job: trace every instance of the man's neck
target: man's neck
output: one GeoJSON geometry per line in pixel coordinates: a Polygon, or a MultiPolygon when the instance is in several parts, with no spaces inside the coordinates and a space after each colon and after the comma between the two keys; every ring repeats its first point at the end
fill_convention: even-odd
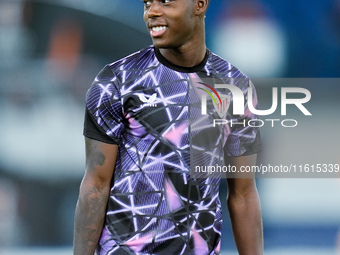
{"type": "Polygon", "coordinates": [[[202,62],[206,54],[206,49],[207,51],[205,44],[202,44],[196,47],[184,46],[174,49],[169,49],[163,48],[159,49],[163,57],[173,64],[184,67],[192,67],[197,65],[202,62]]]}

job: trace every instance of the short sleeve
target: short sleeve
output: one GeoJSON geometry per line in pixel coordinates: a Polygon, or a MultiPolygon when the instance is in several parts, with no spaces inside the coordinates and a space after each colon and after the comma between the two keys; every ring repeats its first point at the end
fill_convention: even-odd
{"type": "Polygon", "coordinates": [[[254,86],[252,82],[248,78],[241,80],[245,83],[238,86],[242,89],[244,96],[245,101],[244,110],[244,115],[239,115],[233,116],[232,125],[230,128],[230,133],[227,139],[224,149],[227,156],[242,156],[251,155],[260,152],[262,148],[261,143],[259,126],[257,122],[258,116],[251,112],[248,105],[248,101],[250,100],[254,107],[257,108],[258,103],[256,91],[254,86]],[[251,98],[249,98],[248,92],[248,88],[250,88],[252,92],[251,98]]]}
{"type": "Polygon", "coordinates": [[[107,143],[116,144],[120,143],[123,130],[124,127],[122,119],[122,108],[120,92],[117,79],[108,66],[105,66],[96,77],[86,95],[86,107],[83,136],[107,143]]]}

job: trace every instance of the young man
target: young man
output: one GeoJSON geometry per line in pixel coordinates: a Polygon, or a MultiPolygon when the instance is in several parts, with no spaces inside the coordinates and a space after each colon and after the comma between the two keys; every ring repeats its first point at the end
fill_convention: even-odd
{"type": "MultiPolygon", "coordinates": [[[[80,189],[75,218],[74,255],[99,254],[140,254],[177,255],[182,254],[203,255],[220,253],[222,220],[219,197],[219,178],[196,178],[189,170],[194,161],[206,165],[224,156],[226,163],[236,167],[255,164],[256,154],[260,147],[257,130],[250,127],[222,127],[217,133],[211,132],[211,120],[214,110],[209,100],[208,114],[197,118],[200,104],[198,84],[214,90],[213,86],[205,83],[206,79],[217,79],[222,82],[235,78],[241,80],[235,84],[246,94],[247,88],[253,84],[240,71],[208,50],[205,44],[204,19],[209,0],[144,0],[144,19],[154,44],[107,66],[99,73],[87,94],[87,105],[84,129],[86,144],[86,171],[80,189]],[[196,150],[196,158],[192,154],[196,150]]],[[[236,244],[240,255],[258,255],[263,253],[263,244],[260,206],[254,178],[228,178],[228,206],[236,244]]],[[[255,118],[247,108],[244,115],[235,117],[229,109],[222,118],[238,121],[255,118]]],[[[252,101],[256,103],[256,96],[254,92],[252,101]]]]}

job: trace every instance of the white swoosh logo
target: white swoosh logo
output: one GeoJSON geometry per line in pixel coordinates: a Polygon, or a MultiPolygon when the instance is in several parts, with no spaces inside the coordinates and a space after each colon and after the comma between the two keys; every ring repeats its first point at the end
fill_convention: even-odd
{"type": "Polygon", "coordinates": [[[157,93],[154,93],[153,95],[149,97],[149,99],[146,98],[144,94],[142,94],[138,95],[140,100],[144,103],[151,103],[155,101],[157,97],[157,93]]]}

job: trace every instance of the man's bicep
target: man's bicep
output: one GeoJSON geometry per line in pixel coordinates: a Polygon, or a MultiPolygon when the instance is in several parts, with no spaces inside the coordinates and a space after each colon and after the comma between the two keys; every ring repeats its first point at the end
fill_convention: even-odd
{"type": "Polygon", "coordinates": [[[226,163],[234,166],[238,168],[239,168],[242,166],[251,166],[256,165],[257,155],[256,153],[254,154],[243,156],[225,156],[225,159],[226,163]]]}
{"type": "Polygon", "coordinates": [[[235,157],[227,157],[226,160],[229,164],[236,167],[237,172],[227,177],[228,193],[231,194],[238,194],[242,196],[246,195],[247,193],[256,191],[255,174],[250,172],[243,172],[248,166],[250,167],[256,165],[257,154],[253,154],[251,155],[235,157]]]}
{"type": "Polygon", "coordinates": [[[225,165],[229,166],[234,170],[229,172],[228,171],[226,178],[230,179],[237,178],[255,178],[255,174],[248,170],[253,168],[251,166],[255,166],[257,161],[257,154],[250,154],[252,155],[240,156],[225,156],[224,161],[225,159],[225,165]]]}
{"type": "Polygon", "coordinates": [[[114,171],[118,150],[118,145],[105,143],[89,138],[85,138],[86,156],[86,170],[85,177],[91,177],[91,180],[99,185],[108,185],[111,181],[112,176],[114,171]]]}

